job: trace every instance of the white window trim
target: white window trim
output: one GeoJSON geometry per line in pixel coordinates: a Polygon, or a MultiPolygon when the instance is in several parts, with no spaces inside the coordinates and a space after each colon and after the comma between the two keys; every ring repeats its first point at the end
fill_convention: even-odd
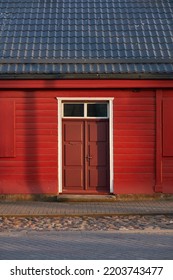
{"type": "MultiPolygon", "coordinates": [[[[86,97],[78,98],[80,97],[69,98],[57,97],[58,105],[58,187],[59,193],[62,193],[62,122],[63,116],[62,107],[62,103],[66,101],[68,102],[73,101],[90,102],[98,101],[102,102],[103,101],[108,102],[108,117],[106,117],[106,119],[109,119],[109,151],[110,159],[109,157],[110,165],[110,193],[113,193],[114,187],[114,182],[113,163],[113,102],[114,98],[90,98],[86,97]]],[[[91,119],[98,119],[100,118],[95,118],[91,117],[91,119]]],[[[81,117],[77,117],[78,120],[81,117]]],[[[105,118],[101,118],[101,119],[105,119],[105,118]]]]}

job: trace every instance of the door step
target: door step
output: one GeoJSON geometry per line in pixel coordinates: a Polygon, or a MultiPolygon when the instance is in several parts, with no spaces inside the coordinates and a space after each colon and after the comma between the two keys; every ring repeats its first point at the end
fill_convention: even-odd
{"type": "Polygon", "coordinates": [[[61,194],[57,196],[57,201],[60,202],[107,202],[116,201],[116,196],[114,195],[85,195],[87,194],[81,195],[73,195],[71,194],[67,195],[61,194]]]}

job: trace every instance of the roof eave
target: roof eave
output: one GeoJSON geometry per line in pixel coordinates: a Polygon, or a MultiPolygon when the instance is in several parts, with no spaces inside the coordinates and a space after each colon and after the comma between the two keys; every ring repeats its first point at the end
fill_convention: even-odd
{"type": "Polygon", "coordinates": [[[15,73],[3,74],[4,73],[0,74],[0,80],[8,80],[15,79],[13,80],[25,79],[30,80],[45,79],[47,80],[52,79],[56,80],[61,79],[75,79],[73,80],[81,79],[79,80],[86,79],[106,79],[110,80],[114,79],[117,80],[121,79],[121,80],[125,79],[136,80],[160,80],[158,79],[167,80],[173,80],[173,73],[102,73],[96,74],[98,73],[67,73],[63,74],[57,73],[50,74],[52,73],[27,73],[29,74],[21,73],[15,73]]]}

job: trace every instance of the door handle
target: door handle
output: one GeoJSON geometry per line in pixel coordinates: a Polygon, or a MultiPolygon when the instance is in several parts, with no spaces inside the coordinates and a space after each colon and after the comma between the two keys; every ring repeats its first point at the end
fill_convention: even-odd
{"type": "Polygon", "coordinates": [[[87,155],[86,158],[88,160],[92,159],[92,156],[87,155]]]}

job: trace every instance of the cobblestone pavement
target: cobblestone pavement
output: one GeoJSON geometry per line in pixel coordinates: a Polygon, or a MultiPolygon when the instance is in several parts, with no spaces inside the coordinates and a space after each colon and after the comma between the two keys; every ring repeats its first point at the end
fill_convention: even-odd
{"type": "Polygon", "coordinates": [[[149,231],[108,231],[47,231],[45,230],[39,234],[37,231],[1,232],[0,235],[0,259],[3,260],[173,260],[173,230],[155,230],[149,231]]]}
{"type": "Polygon", "coordinates": [[[155,200],[149,201],[139,201],[128,201],[106,202],[76,202],[68,203],[62,202],[51,202],[29,201],[12,201],[14,202],[6,201],[0,201],[0,216],[47,216],[73,216],[77,215],[80,216],[87,215],[85,216],[94,215],[117,215],[121,214],[125,215],[129,214],[134,215],[139,214],[143,215],[148,214],[173,214],[173,201],[168,201],[164,200],[156,201],[155,200]]]}
{"type": "Polygon", "coordinates": [[[173,230],[173,215],[132,215],[130,216],[104,216],[90,217],[86,216],[78,217],[67,217],[69,216],[61,217],[4,217],[0,217],[0,232],[15,231],[19,231],[23,230],[28,231],[28,230],[43,231],[47,230],[48,231],[99,231],[134,230],[141,230],[158,229],[162,230],[167,229],[173,230]]]}

